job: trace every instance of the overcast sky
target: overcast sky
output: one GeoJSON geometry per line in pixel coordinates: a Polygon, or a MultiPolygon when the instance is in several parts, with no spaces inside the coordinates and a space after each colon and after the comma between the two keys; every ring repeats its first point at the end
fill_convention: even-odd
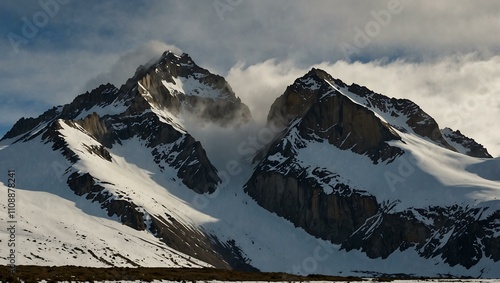
{"type": "Polygon", "coordinates": [[[447,126],[460,130],[486,146],[493,155],[500,157],[500,1],[485,1],[393,1],[389,0],[373,1],[224,0],[130,1],[25,0],[21,1],[4,1],[0,10],[0,102],[0,137],[21,117],[37,116],[50,107],[70,102],[74,97],[103,83],[110,82],[119,85],[134,73],[135,68],[168,49],[187,53],[200,65],[227,78],[238,96],[250,107],[256,120],[263,121],[273,100],[296,78],[301,76],[313,66],[320,67],[348,83],[355,82],[391,97],[412,99],[437,120],[442,128],[447,126]]]}

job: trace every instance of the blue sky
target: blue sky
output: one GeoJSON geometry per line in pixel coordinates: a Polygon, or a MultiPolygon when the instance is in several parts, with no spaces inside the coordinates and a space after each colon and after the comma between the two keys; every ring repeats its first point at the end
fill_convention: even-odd
{"type": "Polygon", "coordinates": [[[388,0],[368,1],[228,0],[126,1],[27,0],[3,2],[0,14],[0,85],[0,137],[20,118],[37,116],[52,106],[68,103],[76,96],[103,83],[110,82],[119,85],[132,75],[136,67],[170,48],[188,53],[198,64],[227,77],[237,95],[250,106],[257,121],[265,119],[270,103],[283,92],[286,86],[313,66],[319,66],[348,83],[356,82],[389,96],[412,99],[437,120],[441,127],[449,126],[458,129],[486,145],[494,155],[500,155],[500,81],[500,41],[497,34],[500,29],[500,1],[440,1],[388,0]]]}

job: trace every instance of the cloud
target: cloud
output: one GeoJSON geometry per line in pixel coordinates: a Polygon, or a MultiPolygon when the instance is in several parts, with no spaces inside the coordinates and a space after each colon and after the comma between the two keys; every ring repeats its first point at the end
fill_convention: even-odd
{"type": "Polygon", "coordinates": [[[332,62],[345,58],[341,48],[341,43],[354,44],[358,28],[364,32],[370,22],[378,23],[380,29],[375,36],[370,36],[370,42],[351,58],[369,61],[385,57],[391,60],[401,56],[420,61],[429,57],[434,58],[459,53],[481,52],[481,56],[490,57],[500,50],[499,43],[494,36],[500,26],[499,18],[500,3],[496,1],[485,1],[480,3],[444,1],[436,5],[425,4],[418,1],[401,0],[401,13],[393,14],[387,24],[376,20],[374,14],[387,9],[390,1],[383,0],[363,2],[319,0],[315,1],[279,0],[275,1],[245,1],[224,13],[222,22],[210,0],[201,4],[195,1],[184,1],[169,6],[162,2],[157,2],[147,16],[151,21],[139,23],[136,29],[141,34],[153,33],[167,41],[174,38],[190,53],[211,55],[200,59],[211,65],[225,64],[232,61],[229,67],[243,58],[247,63],[254,64],[272,58],[283,60],[292,58],[300,64],[318,63],[327,60],[332,62]]]}
{"type": "Polygon", "coordinates": [[[299,67],[291,61],[280,62],[275,60],[271,60],[248,66],[240,63],[230,70],[227,77],[234,90],[250,108],[255,119],[260,122],[265,121],[271,103],[297,78],[302,76],[312,67],[322,68],[334,77],[339,78],[348,84],[355,83],[363,85],[376,92],[392,97],[410,99],[416,103],[425,111],[436,119],[441,128],[448,127],[458,130],[486,146],[492,155],[500,156],[500,132],[495,130],[499,128],[500,114],[500,56],[495,56],[488,59],[482,59],[474,54],[449,56],[436,61],[417,63],[400,60],[389,63],[381,61],[375,61],[364,63],[358,62],[350,63],[343,61],[338,61],[334,63],[326,62],[305,67],[299,67]]]}
{"type": "Polygon", "coordinates": [[[106,71],[92,78],[86,84],[86,89],[91,89],[106,83],[111,83],[118,87],[125,83],[127,79],[132,77],[138,67],[156,61],[165,51],[169,50],[177,54],[182,54],[182,51],[178,47],[155,40],[147,43],[121,56],[112,64],[105,67],[106,71]]]}
{"type": "Polygon", "coordinates": [[[247,66],[243,63],[239,63],[230,69],[227,75],[227,80],[237,95],[241,98],[244,103],[248,105],[253,117],[259,124],[264,125],[267,119],[267,115],[274,100],[285,91],[286,86],[292,83],[297,78],[303,75],[305,70],[299,68],[290,60],[282,62],[275,60],[269,60],[255,65],[247,66]]]}
{"type": "Polygon", "coordinates": [[[258,137],[263,126],[253,123],[248,123],[238,127],[222,127],[214,123],[202,121],[189,115],[183,114],[180,119],[185,127],[189,130],[189,134],[193,136],[196,140],[200,141],[210,160],[219,171],[226,171],[231,170],[231,164],[251,161],[254,156],[247,151],[255,152],[272,140],[265,138],[273,136],[267,135],[263,139],[258,137]]]}

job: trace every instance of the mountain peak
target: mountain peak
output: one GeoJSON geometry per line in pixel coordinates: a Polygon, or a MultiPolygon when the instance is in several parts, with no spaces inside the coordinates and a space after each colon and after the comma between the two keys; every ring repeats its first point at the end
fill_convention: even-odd
{"type": "Polygon", "coordinates": [[[401,149],[390,146],[385,142],[401,139],[391,126],[381,119],[370,109],[355,102],[340,91],[340,85],[344,86],[343,82],[333,79],[325,70],[313,69],[290,85],[283,95],[276,99],[272,106],[268,118],[270,123],[280,123],[286,125],[293,121],[300,120],[296,126],[300,136],[306,140],[325,140],[339,148],[370,156],[373,162],[390,160],[403,153],[401,149]]]}
{"type": "Polygon", "coordinates": [[[306,75],[307,76],[318,76],[318,77],[323,79],[330,76],[327,72],[321,69],[313,67],[306,75]]]}
{"type": "Polygon", "coordinates": [[[251,120],[249,108],[238,99],[229,84],[224,78],[209,71],[197,65],[188,54],[178,55],[172,52],[166,51],[156,63],[147,68],[138,69],[134,77],[129,80],[122,89],[125,93],[137,92],[154,108],[161,110],[167,110],[174,115],[184,112],[207,121],[215,122],[225,126],[237,121],[238,124],[247,122],[251,120]]]}
{"type": "Polygon", "coordinates": [[[191,57],[186,53],[178,54],[170,50],[168,50],[163,53],[159,59],[155,60],[155,64],[151,64],[154,65],[159,65],[164,64],[168,62],[182,64],[191,65],[191,66],[195,65],[195,63],[191,57]]]}

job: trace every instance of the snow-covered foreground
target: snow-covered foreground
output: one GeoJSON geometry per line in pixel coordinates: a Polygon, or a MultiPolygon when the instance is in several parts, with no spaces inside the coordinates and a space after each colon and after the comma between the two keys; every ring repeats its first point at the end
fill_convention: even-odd
{"type": "MultiPolygon", "coordinates": [[[[211,266],[170,248],[149,233],[135,230],[116,221],[101,216],[84,213],[78,203],[73,202],[55,195],[42,192],[37,192],[18,189],[16,201],[19,206],[16,228],[16,244],[15,248],[18,256],[17,263],[22,264],[53,265],[73,265],[98,267],[107,266],[132,266],[192,267],[211,266]]],[[[2,214],[0,227],[3,247],[8,245],[3,241],[7,238],[6,219],[2,214]]],[[[6,211],[6,198],[2,198],[0,205],[1,211],[6,211]]],[[[2,252],[0,258],[6,260],[7,252],[2,252]]],[[[0,191],[6,191],[5,186],[0,186],[0,191]]],[[[93,210],[99,214],[98,209],[93,210]]]]}
{"type": "MultiPolygon", "coordinates": [[[[115,266],[132,267],[136,266],[187,267],[211,267],[209,265],[170,248],[149,232],[136,230],[121,224],[117,218],[108,216],[97,202],[92,202],[76,195],[68,188],[61,176],[57,176],[60,170],[64,171],[68,165],[66,160],[57,152],[52,151],[50,147],[38,145],[34,142],[23,144],[23,150],[17,150],[19,143],[0,150],[0,171],[7,173],[7,168],[16,169],[16,192],[15,197],[16,211],[15,220],[17,220],[16,227],[15,249],[17,256],[16,265],[69,265],[98,267],[115,266]],[[26,162],[35,151],[40,157],[37,162],[26,162]]],[[[7,187],[2,178],[0,185],[0,257],[2,264],[7,264],[8,253],[4,251],[8,237],[7,224],[7,187]]]]}

